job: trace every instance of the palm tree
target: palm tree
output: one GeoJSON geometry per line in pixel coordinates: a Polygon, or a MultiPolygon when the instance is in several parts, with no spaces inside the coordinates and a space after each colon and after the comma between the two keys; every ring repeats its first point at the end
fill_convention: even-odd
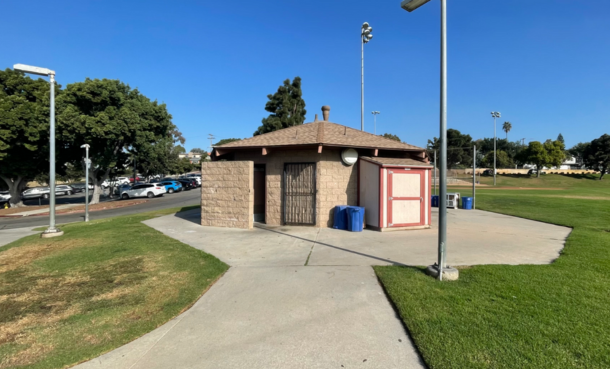
{"type": "Polygon", "coordinates": [[[511,123],[507,121],[508,122],[504,122],[502,129],[506,132],[506,138],[508,142],[508,132],[512,129],[512,125],[511,123]]]}

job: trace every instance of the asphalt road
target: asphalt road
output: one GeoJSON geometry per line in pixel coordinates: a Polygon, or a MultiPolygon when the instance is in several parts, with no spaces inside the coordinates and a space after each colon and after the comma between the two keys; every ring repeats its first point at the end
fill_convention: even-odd
{"type": "MultiPolygon", "coordinates": [[[[170,208],[194,205],[200,203],[201,195],[200,188],[173,194],[166,194],[162,197],[154,198],[142,204],[121,208],[97,211],[90,212],[90,220],[99,219],[123,215],[133,214],[170,208]]],[[[0,217],[0,232],[4,229],[8,229],[45,226],[49,224],[49,218],[47,214],[44,216],[35,216],[14,218],[0,217]]],[[[56,215],[56,223],[59,225],[67,223],[82,221],[84,220],[84,213],[56,215]]],[[[84,203],[84,195],[79,193],[71,196],[57,196],[57,204],[78,203],[84,203]]],[[[33,205],[38,205],[37,199],[34,204],[30,200],[26,204],[33,205]]]]}

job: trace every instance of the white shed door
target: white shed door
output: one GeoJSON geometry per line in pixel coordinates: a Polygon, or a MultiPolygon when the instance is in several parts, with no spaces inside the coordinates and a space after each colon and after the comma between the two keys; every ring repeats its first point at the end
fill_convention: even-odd
{"type": "Polygon", "coordinates": [[[423,225],[425,221],[424,216],[424,203],[423,198],[425,194],[425,171],[419,170],[389,169],[388,174],[388,227],[398,227],[423,225]]]}

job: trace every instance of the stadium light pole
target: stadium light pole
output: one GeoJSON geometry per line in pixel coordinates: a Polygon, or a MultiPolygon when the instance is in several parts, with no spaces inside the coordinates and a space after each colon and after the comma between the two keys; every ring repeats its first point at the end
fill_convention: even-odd
{"type": "Polygon", "coordinates": [[[49,162],[50,160],[49,173],[49,182],[50,192],[49,203],[50,207],[49,212],[50,223],[48,228],[41,235],[41,237],[46,238],[54,237],[63,235],[63,233],[60,229],[56,227],[55,218],[55,163],[55,99],[54,95],[55,75],[55,71],[45,68],[38,67],[20,64],[14,64],[14,70],[30,74],[45,76],[49,76],[50,90],[50,134],[49,132],[50,147],[49,162]]]}
{"type": "Polygon", "coordinates": [[[376,134],[376,116],[381,113],[378,111],[373,111],[372,113],[374,116],[374,134],[376,134]]]}
{"type": "Polygon", "coordinates": [[[372,27],[370,27],[368,22],[364,22],[361,28],[361,130],[364,131],[364,44],[368,43],[373,37],[372,33],[372,27]]]}
{"type": "Polygon", "coordinates": [[[494,120],[494,186],[496,186],[496,140],[497,142],[496,133],[496,119],[501,117],[501,113],[499,112],[491,112],[491,114],[494,120]]]}
{"type": "MultiPolygon", "coordinates": [[[[440,179],[439,208],[438,243],[438,267],[430,266],[431,274],[438,273],[438,279],[442,281],[444,271],[453,279],[457,279],[458,275],[458,270],[451,268],[447,268],[446,263],[447,233],[447,145],[447,23],[446,0],[441,0],[441,68],[440,79],[441,83],[440,90],[440,162],[440,179]]],[[[431,0],[402,0],[401,6],[405,11],[412,12],[431,0]]]]}

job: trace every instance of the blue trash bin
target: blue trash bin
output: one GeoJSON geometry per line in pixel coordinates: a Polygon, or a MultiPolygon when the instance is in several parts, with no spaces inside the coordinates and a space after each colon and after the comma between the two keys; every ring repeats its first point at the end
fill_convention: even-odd
{"type": "Polygon", "coordinates": [[[431,206],[434,207],[439,207],[439,195],[432,195],[431,198],[431,206]]]}
{"type": "Polygon", "coordinates": [[[360,232],[363,230],[364,212],[364,207],[350,206],[346,208],[347,212],[347,230],[354,232],[360,232]]]}
{"type": "Polygon", "coordinates": [[[333,227],[334,229],[347,230],[347,210],[345,210],[349,207],[346,205],[335,206],[334,212],[333,227]]]}
{"type": "Polygon", "coordinates": [[[472,206],[473,198],[471,197],[463,197],[461,198],[462,202],[462,209],[471,210],[472,210],[472,206]]]}

